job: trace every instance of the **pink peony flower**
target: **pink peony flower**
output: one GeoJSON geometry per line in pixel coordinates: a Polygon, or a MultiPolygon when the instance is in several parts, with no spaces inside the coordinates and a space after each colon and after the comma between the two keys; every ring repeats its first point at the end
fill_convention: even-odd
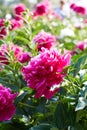
{"type": "Polygon", "coordinates": [[[7,51],[8,53],[7,48],[7,44],[2,44],[0,48],[0,64],[9,64],[9,62],[7,56],[7,51]]]}
{"type": "Polygon", "coordinates": [[[12,94],[12,92],[10,88],[7,88],[0,84],[0,121],[11,120],[11,119],[15,113],[16,109],[13,103],[14,103],[14,99],[17,97],[17,93],[12,94]]]}
{"type": "Polygon", "coordinates": [[[0,19],[0,27],[4,26],[5,20],[6,19],[0,19]]]}
{"type": "Polygon", "coordinates": [[[0,52],[3,52],[3,54],[8,52],[8,45],[6,44],[2,44],[0,47],[0,52]]]}
{"type": "Polygon", "coordinates": [[[21,20],[12,19],[10,20],[11,24],[11,30],[14,30],[21,27],[23,23],[21,20]]]}
{"type": "Polygon", "coordinates": [[[86,14],[86,9],[85,8],[80,6],[76,6],[75,8],[74,6],[74,11],[79,14],[83,14],[82,15],[86,14]]]}
{"type": "Polygon", "coordinates": [[[80,6],[77,5],[73,3],[73,4],[70,5],[70,8],[74,10],[72,11],[74,11],[79,14],[84,15],[87,13],[86,9],[84,7],[80,6]]]}
{"type": "Polygon", "coordinates": [[[6,57],[5,52],[3,55],[3,52],[0,52],[0,64],[9,64],[8,59],[6,57]]]}
{"type": "Polygon", "coordinates": [[[0,56],[0,62],[4,64],[9,64],[8,55],[12,50],[14,53],[14,59],[17,59],[20,53],[22,53],[22,48],[16,45],[12,44],[9,46],[6,44],[2,44],[0,48],[0,54],[1,58],[0,56]]]}
{"type": "Polygon", "coordinates": [[[4,37],[5,35],[6,37],[7,33],[6,28],[2,28],[0,31],[0,39],[3,39],[4,37]]]}
{"type": "Polygon", "coordinates": [[[49,33],[42,31],[34,37],[33,40],[37,45],[37,49],[40,50],[41,50],[42,47],[49,49],[53,46],[55,45],[56,37],[49,33]]]}
{"type": "Polygon", "coordinates": [[[17,58],[19,57],[20,54],[20,52],[21,54],[23,49],[17,45],[13,44],[10,46],[10,51],[13,51],[14,53],[14,57],[17,58]]]}
{"type": "Polygon", "coordinates": [[[21,15],[25,10],[26,8],[24,4],[18,4],[14,9],[14,13],[17,15],[21,15]]]}
{"type": "Polygon", "coordinates": [[[71,9],[74,9],[76,6],[75,2],[74,4],[73,2],[70,6],[71,9]]]}
{"type": "Polygon", "coordinates": [[[7,35],[7,33],[4,23],[5,25],[5,19],[0,19],[0,39],[1,39],[5,38],[3,37],[7,35]]]}
{"type": "Polygon", "coordinates": [[[44,97],[49,99],[50,98],[57,92],[59,91],[59,87],[58,84],[60,84],[63,80],[64,76],[65,78],[66,73],[64,69],[64,67],[68,66],[70,63],[70,57],[71,55],[69,54],[61,55],[56,51],[58,50],[50,50],[50,51],[43,48],[43,51],[37,56],[31,59],[31,60],[27,66],[23,67],[22,71],[24,78],[27,82],[28,86],[36,91],[35,97],[38,98],[42,96],[44,96],[44,97]]]}
{"type": "Polygon", "coordinates": [[[23,52],[19,55],[18,60],[19,62],[24,63],[29,61],[30,60],[30,56],[27,52],[23,52]]]}
{"type": "Polygon", "coordinates": [[[75,48],[71,51],[71,55],[73,55],[78,54],[78,50],[82,51],[86,50],[84,49],[87,48],[87,39],[83,40],[85,41],[81,41],[76,44],[75,48]]]}
{"type": "Polygon", "coordinates": [[[81,51],[85,51],[84,50],[87,46],[87,42],[83,41],[82,41],[78,43],[77,42],[76,48],[80,49],[81,51]]]}
{"type": "Polygon", "coordinates": [[[23,52],[23,49],[20,47],[16,45],[12,44],[9,46],[6,44],[2,44],[0,48],[0,63],[7,64],[9,64],[8,55],[12,50],[14,54],[14,58],[13,56],[15,62],[15,60],[17,60],[22,63],[28,62],[30,60],[30,56],[27,52],[23,52]]]}
{"type": "Polygon", "coordinates": [[[50,8],[49,3],[50,2],[47,1],[37,4],[35,9],[34,14],[35,16],[39,16],[37,15],[41,16],[45,14],[48,14],[50,9],[48,8],[50,8]]]}

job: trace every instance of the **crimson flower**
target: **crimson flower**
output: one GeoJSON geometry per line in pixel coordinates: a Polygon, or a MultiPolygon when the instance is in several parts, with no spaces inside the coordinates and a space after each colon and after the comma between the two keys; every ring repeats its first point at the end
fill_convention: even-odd
{"type": "Polygon", "coordinates": [[[31,60],[28,65],[23,67],[22,71],[24,78],[27,82],[28,86],[36,91],[35,97],[38,98],[42,96],[44,96],[44,97],[49,99],[50,98],[57,92],[58,92],[59,88],[58,84],[59,85],[62,82],[64,77],[65,77],[66,73],[64,69],[64,68],[70,64],[70,56],[71,56],[70,54],[60,55],[57,50],[50,50],[50,51],[43,48],[43,50],[40,54],[33,58],[31,60]]]}

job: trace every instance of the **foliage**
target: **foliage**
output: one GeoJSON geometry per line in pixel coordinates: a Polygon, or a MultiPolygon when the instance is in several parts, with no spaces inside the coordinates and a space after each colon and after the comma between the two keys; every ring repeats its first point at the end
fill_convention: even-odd
{"type": "MultiPolygon", "coordinates": [[[[43,30],[52,34],[56,36],[57,41],[56,42],[56,49],[61,51],[62,54],[64,54],[65,50],[70,53],[71,53],[71,61],[70,65],[65,68],[64,68],[67,72],[66,76],[61,84],[59,84],[60,90],[50,99],[46,99],[42,96],[41,98],[36,98],[34,97],[35,93],[35,91],[29,87],[28,86],[23,76],[21,71],[23,66],[27,66],[28,62],[24,63],[20,63],[17,59],[14,58],[14,51],[12,50],[10,51],[8,56],[9,62],[9,64],[0,64],[0,83],[5,86],[11,88],[13,92],[18,92],[18,95],[14,102],[16,107],[16,112],[12,119],[8,121],[0,122],[0,129],[3,130],[12,130],[10,129],[17,130],[68,130],[70,127],[70,130],[86,130],[87,128],[87,48],[84,48],[84,50],[79,49],[76,45],[79,41],[84,41],[86,38],[87,26],[85,23],[83,28],[79,29],[74,26],[73,22],[70,18],[66,18],[62,21],[56,17],[52,19],[51,19],[46,15],[38,17],[34,19],[32,15],[29,16],[28,13],[24,12],[26,13],[21,17],[24,21],[23,25],[21,27],[14,30],[10,30],[8,29],[10,25],[9,23],[7,27],[5,28],[9,31],[7,35],[4,39],[0,39],[0,45],[6,44],[10,46],[13,43],[23,48],[24,51],[30,53],[31,58],[33,58],[39,54],[40,53],[37,48],[36,45],[33,40],[34,36],[38,34],[41,30],[43,30]],[[62,30],[68,26],[64,24],[65,19],[70,29],[74,31],[74,36],[67,36],[61,37],[60,35],[62,30]],[[74,53],[72,55],[72,52],[76,52],[74,53]]],[[[77,19],[80,19],[81,16],[76,15],[77,19]]],[[[84,23],[84,17],[82,17],[84,23]]]]}

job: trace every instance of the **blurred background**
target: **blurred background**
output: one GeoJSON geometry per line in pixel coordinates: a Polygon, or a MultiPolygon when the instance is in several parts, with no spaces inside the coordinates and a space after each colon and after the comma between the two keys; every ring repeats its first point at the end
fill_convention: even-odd
{"type": "Polygon", "coordinates": [[[16,5],[19,3],[24,3],[28,9],[29,8],[31,11],[37,3],[41,1],[42,0],[0,0],[0,18],[6,17],[7,14],[9,18],[11,13],[12,16],[13,14],[13,9],[15,6],[16,5]]]}
{"type": "MultiPolygon", "coordinates": [[[[29,7],[30,10],[34,9],[35,5],[40,2],[44,0],[0,0],[0,18],[4,18],[3,17],[5,18],[7,14],[10,18],[10,13],[12,15],[13,14],[13,10],[14,6],[18,4],[19,3],[24,3],[28,9],[29,7]]],[[[61,0],[48,0],[51,4],[53,7],[54,8],[58,6],[60,1],[61,0]]],[[[68,0],[64,0],[68,2],[70,1],[68,0]]]]}
{"type": "MultiPolygon", "coordinates": [[[[10,18],[11,17],[10,14],[13,15],[13,9],[15,6],[16,5],[19,3],[24,3],[29,10],[33,10],[34,9],[36,4],[39,2],[44,1],[42,0],[0,0],[0,18],[4,18],[9,17],[10,18]]],[[[75,3],[75,2],[81,5],[86,6],[87,6],[87,1],[85,0],[63,0],[67,2],[65,3],[69,5],[73,2],[75,3]]],[[[48,0],[51,4],[53,7],[54,8],[59,6],[60,0],[48,0]]],[[[67,12],[68,10],[67,5],[66,7],[67,12]]]]}

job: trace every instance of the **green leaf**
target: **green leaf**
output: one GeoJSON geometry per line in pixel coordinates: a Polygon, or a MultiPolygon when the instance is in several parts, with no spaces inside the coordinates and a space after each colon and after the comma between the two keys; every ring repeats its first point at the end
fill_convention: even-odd
{"type": "Polygon", "coordinates": [[[64,87],[60,87],[60,91],[59,91],[61,95],[65,95],[66,93],[66,89],[64,87]]]}
{"type": "Polygon", "coordinates": [[[79,97],[77,107],[76,105],[75,111],[81,110],[85,108],[87,105],[87,99],[83,97],[79,97]]]}
{"type": "Polygon", "coordinates": [[[28,130],[49,130],[53,127],[49,124],[40,124],[40,125],[33,127],[30,129],[28,130]]]}
{"type": "Polygon", "coordinates": [[[49,130],[60,130],[58,128],[54,127],[49,130]]]}
{"type": "Polygon", "coordinates": [[[85,97],[86,99],[87,93],[87,85],[83,86],[83,87],[80,92],[79,94],[81,97],[85,97]]]}
{"type": "Polygon", "coordinates": [[[87,64],[86,64],[84,65],[83,65],[82,69],[87,69],[87,64]]]}
{"type": "Polygon", "coordinates": [[[87,122],[86,118],[87,116],[87,112],[84,108],[84,110],[81,110],[77,111],[76,116],[76,123],[77,123],[81,122],[81,119],[83,123],[85,120],[87,122]]]}
{"type": "Polygon", "coordinates": [[[23,37],[27,39],[28,37],[27,33],[22,29],[20,30],[16,30],[17,36],[19,36],[23,37]]]}
{"type": "Polygon", "coordinates": [[[73,125],[75,120],[75,114],[74,110],[72,106],[69,105],[71,104],[64,103],[60,103],[62,102],[58,103],[55,113],[54,118],[55,118],[55,122],[58,128],[60,129],[64,129],[71,125],[73,125]],[[71,119],[71,117],[72,117],[72,118],[71,119]]]}
{"type": "Polygon", "coordinates": [[[83,126],[79,124],[74,124],[76,125],[69,130],[87,130],[85,129],[84,128],[83,126]]]}
{"type": "Polygon", "coordinates": [[[80,57],[77,61],[74,67],[75,68],[74,72],[74,76],[76,76],[76,75],[79,71],[81,67],[81,64],[82,66],[85,62],[87,58],[87,55],[84,55],[80,57]]]}
{"type": "Polygon", "coordinates": [[[3,124],[0,126],[0,130],[21,130],[15,127],[10,124],[3,124]]]}
{"type": "Polygon", "coordinates": [[[29,44],[29,40],[26,39],[26,38],[19,36],[15,36],[14,41],[13,39],[14,43],[16,43],[28,45],[29,44]]]}
{"type": "Polygon", "coordinates": [[[0,45],[4,44],[6,42],[4,40],[0,39],[0,45]]]}
{"type": "Polygon", "coordinates": [[[15,104],[16,104],[23,100],[24,98],[28,93],[29,92],[23,92],[22,94],[18,96],[15,100],[15,104]]]}

